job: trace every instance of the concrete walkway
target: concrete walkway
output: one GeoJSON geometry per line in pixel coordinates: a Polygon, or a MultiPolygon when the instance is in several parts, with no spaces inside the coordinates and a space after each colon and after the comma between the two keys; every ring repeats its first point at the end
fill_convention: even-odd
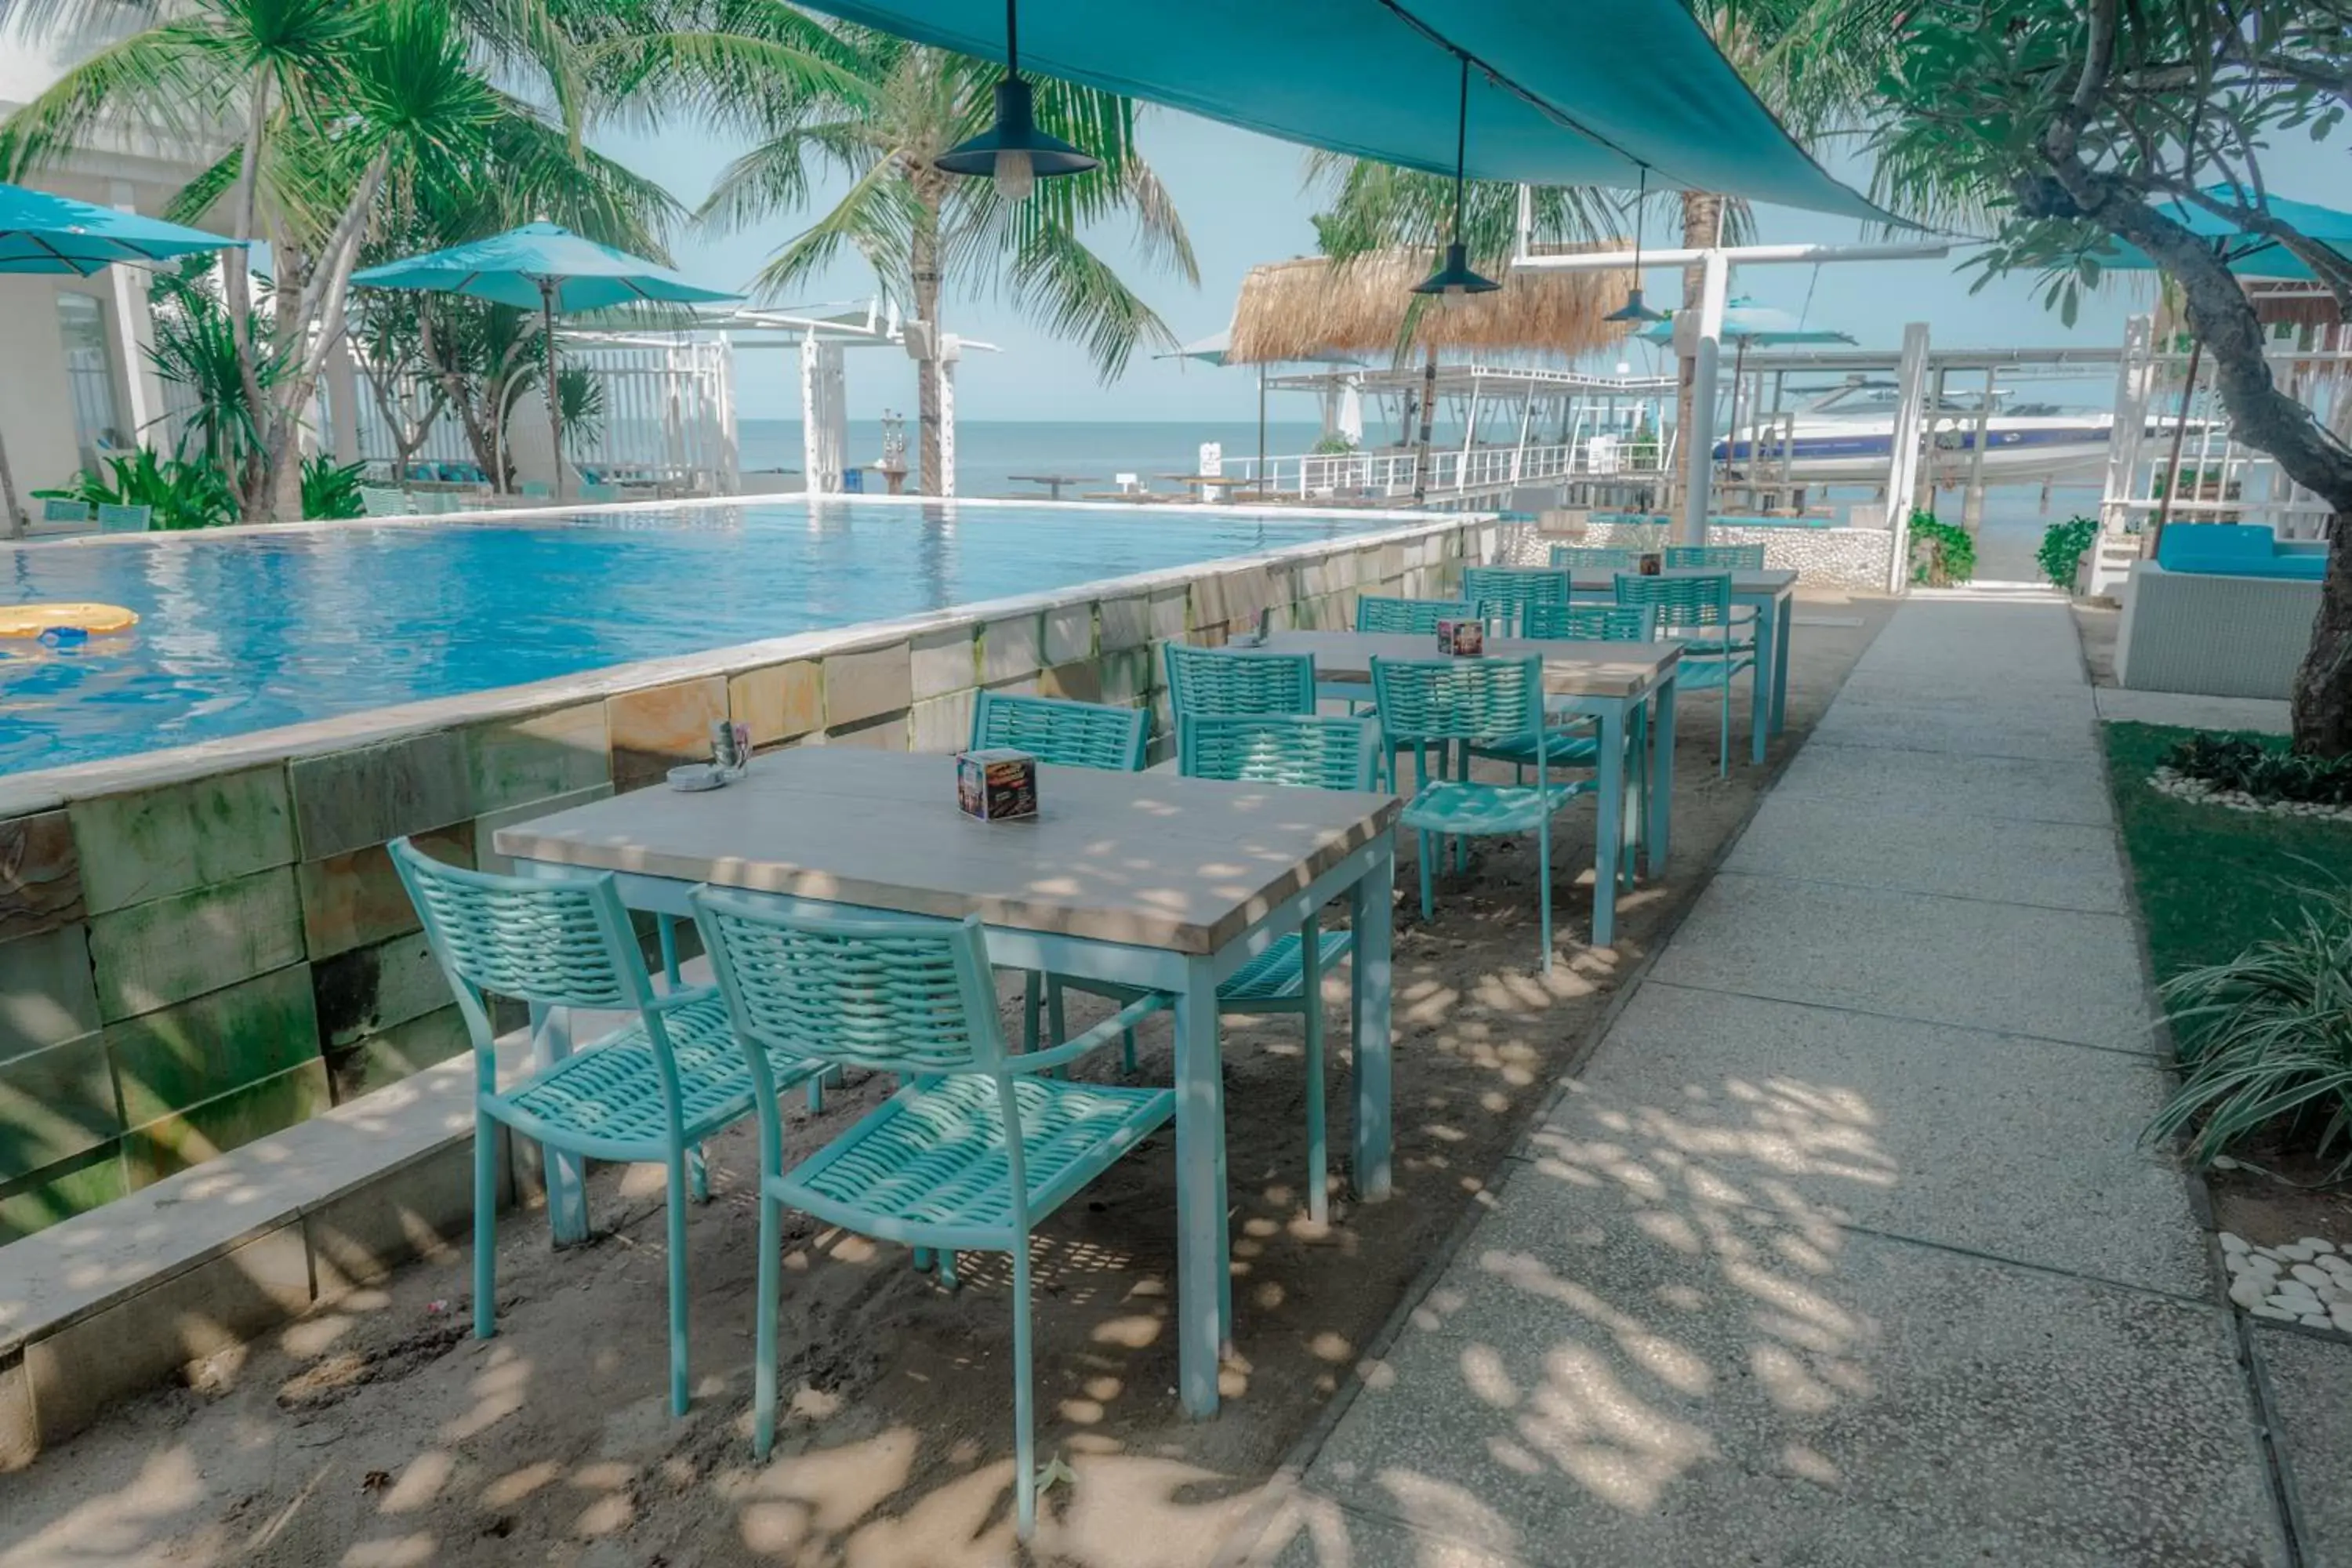
{"type": "Polygon", "coordinates": [[[2273,1564],[2288,1561],[2248,1384],[2179,1170],[2136,1140],[2164,1090],[2076,636],[2063,601],[2031,591],[1994,591],[1909,603],[1877,640],[1592,1059],[1505,1176],[1486,1215],[1330,1432],[1257,1555],[1286,1568],[1504,1563],[1674,1568],[1702,1564],[2273,1564]]]}

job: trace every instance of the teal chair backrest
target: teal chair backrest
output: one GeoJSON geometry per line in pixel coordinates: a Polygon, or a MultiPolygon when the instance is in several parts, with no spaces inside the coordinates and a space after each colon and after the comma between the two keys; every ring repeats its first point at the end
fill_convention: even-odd
{"type": "Polygon", "coordinates": [[[520,488],[520,494],[528,499],[551,499],[552,493],[551,485],[547,481],[527,480],[522,482],[520,488]]]}
{"type": "Polygon", "coordinates": [[[1723,545],[1685,545],[1669,546],[1663,552],[1664,566],[1670,569],[1692,569],[1731,571],[1762,571],[1765,565],[1765,546],[1760,543],[1723,545]]]}
{"type": "Polygon", "coordinates": [[[1541,659],[1528,658],[1441,658],[1425,660],[1371,659],[1371,674],[1376,707],[1385,743],[1413,746],[1452,741],[1497,742],[1540,734],[1546,721],[1541,659]]]}
{"type": "Polygon", "coordinates": [[[594,482],[584,482],[581,487],[581,496],[583,500],[610,502],[620,499],[620,490],[616,485],[594,482]]]}
{"type": "Polygon", "coordinates": [[[1357,599],[1355,629],[1360,633],[1411,634],[1434,636],[1439,620],[1476,619],[1477,606],[1468,600],[1433,600],[1364,595],[1357,599]]]}
{"type": "Polygon", "coordinates": [[[1255,715],[1193,715],[1184,720],[1180,730],[1179,771],[1185,776],[1235,782],[1266,783],[1288,786],[1370,791],[1374,788],[1379,727],[1368,718],[1304,714],[1263,714],[1255,715]]]}
{"type": "Polygon", "coordinates": [[[1516,636],[1529,605],[1566,604],[1570,598],[1570,579],[1566,573],[1548,569],[1501,567],[1472,567],[1464,573],[1464,597],[1477,605],[1480,616],[1502,623],[1508,632],[1516,636]]]}
{"type": "MultiPolygon", "coordinates": [[[[486,1092],[495,1088],[495,1033],[484,996],[499,996],[539,1005],[644,1012],[653,1001],[652,985],[627,916],[609,874],[587,874],[560,880],[524,879],[468,870],[435,859],[401,837],[388,846],[395,869],[416,909],[429,945],[450,984],[476,1048],[478,1087],[486,1092]]],[[[674,1121],[678,1103],[674,1063],[658,1016],[646,1015],[674,1121]]]]}
{"type": "Polygon", "coordinates": [[[397,488],[361,486],[360,496],[364,515],[371,517],[393,517],[410,515],[407,494],[397,488]]]}
{"type": "Polygon", "coordinates": [[[1588,546],[1553,545],[1550,551],[1550,564],[1554,569],[1603,571],[1633,571],[1638,568],[1642,552],[1632,548],[1588,546]]]}
{"type": "MultiPolygon", "coordinates": [[[[826,914],[789,914],[740,896],[701,886],[688,896],[694,917],[753,1080],[764,1171],[781,1171],[783,1139],[777,1089],[768,1064],[770,1053],[913,1079],[982,1075],[992,1082],[1006,1132],[1004,1193],[1014,1229],[1027,1227],[1027,1189],[1018,1096],[1008,1091],[1013,1076],[1030,1069],[1006,1050],[983,934],[976,916],[958,921],[923,919],[859,920],[826,914]]],[[[898,1173],[909,1184],[924,1179],[919,1168],[898,1173]]]]}
{"type": "Polygon", "coordinates": [[[1165,663],[1172,712],[1180,721],[1193,714],[1312,714],[1316,709],[1316,679],[1312,654],[1248,653],[1201,647],[1171,642],[1166,646],[1165,663]]]}
{"type": "Polygon", "coordinates": [[[1048,764],[1138,772],[1144,768],[1150,718],[1148,710],[983,691],[979,694],[971,733],[971,749],[1008,747],[1026,751],[1048,764]]]}
{"type": "Polygon", "coordinates": [[[1656,607],[1647,605],[1538,605],[1528,607],[1521,635],[1531,639],[1589,641],[1654,641],[1656,628],[1656,607]]]}
{"type": "Polygon", "coordinates": [[[89,503],[58,499],[45,499],[43,506],[42,521],[56,523],[86,523],[91,520],[92,509],[89,503]]]}
{"type": "Polygon", "coordinates": [[[1616,602],[1622,605],[1648,606],[1654,611],[1659,627],[1667,631],[1723,631],[1727,633],[1731,621],[1731,579],[1727,573],[1670,576],[1649,576],[1621,572],[1614,579],[1616,602]]]}
{"type": "Polygon", "coordinates": [[[151,531],[152,508],[147,505],[113,504],[100,504],[97,510],[97,521],[100,532],[142,532],[151,531]]]}

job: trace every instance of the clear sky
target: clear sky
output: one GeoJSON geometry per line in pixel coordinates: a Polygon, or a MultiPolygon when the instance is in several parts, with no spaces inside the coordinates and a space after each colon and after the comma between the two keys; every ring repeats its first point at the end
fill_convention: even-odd
{"type": "MultiPolygon", "coordinates": [[[[1201,268],[1197,289],[1136,259],[1117,227],[1089,237],[1122,262],[1125,275],[1184,342],[1223,330],[1243,277],[1256,263],[1312,253],[1316,193],[1303,187],[1303,153],[1292,145],[1177,112],[1150,110],[1139,139],[1187,224],[1201,268]]],[[[1255,416],[1252,373],[1178,362],[1138,362],[1116,383],[1101,384],[1079,347],[1038,331],[999,300],[963,293],[943,309],[949,330],[1002,346],[1001,354],[968,353],[959,370],[959,414],[967,419],[1250,419],[1255,416]]],[[[1931,319],[1939,342],[2114,342],[2129,303],[2121,296],[2098,302],[2071,334],[2031,300],[2021,280],[1971,298],[1947,261],[1847,265],[1823,269],[1753,267],[1737,277],[1735,290],[1847,331],[1867,344],[1895,343],[1906,319],[1931,319]]],[[[697,131],[675,130],[653,136],[605,140],[605,151],[666,183],[687,202],[698,201],[737,148],[697,131]]],[[[690,229],[673,245],[681,269],[698,281],[722,288],[741,288],[772,249],[823,207],[774,218],[754,231],[723,236],[690,229]]],[[[848,355],[849,414],[856,419],[913,405],[912,364],[893,350],[848,355]]],[[[738,355],[739,408],[748,417],[798,415],[797,357],[774,351],[738,355]]],[[[1863,237],[1853,221],[1765,207],[1757,212],[1764,240],[1853,240],[1863,237]]],[[[873,291],[871,273],[849,251],[795,304],[862,300],[873,291]]],[[[1672,301],[1680,287],[1670,271],[1651,276],[1652,297],[1672,301]]],[[[1311,403],[1277,398],[1275,417],[1314,418],[1311,403]]],[[[1671,243],[1667,218],[1654,215],[1651,243],[1671,243]]],[[[827,203],[843,186],[835,179],[814,194],[827,203]]]]}
{"type": "MultiPolygon", "coordinates": [[[[1253,264],[1312,253],[1316,194],[1302,187],[1303,154],[1297,147],[1171,110],[1150,109],[1139,139],[1184,218],[1201,265],[1198,289],[1147,268],[1128,251],[1118,230],[1089,237],[1124,264],[1123,273],[1184,342],[1223,330],[1241,280],[1253,264]]],[[[1906,321],[1929,321],[1936,342],[1950,346],[2103,345],[2118,342],[2125,318],[2154,297],[2148,277],[2121,279],[2086,304],[2071,331],[2033,297],[2029,277],[2008,278],[1971,295],[1972,274],[1956,274],[1954,260],[1845,264],[1821,268],[1756,266],[1735,275],[1734,291],[1850,333],[1866,346],[1894,346],[1906,321]]],[[[1079,348],[1037,331],[999,300],[963,295],[944,308],[948,330],[1001,345],[1002,354],[969,354],[959,370],[959,412],[964,419],[1253,419],[1255,383],[1250,372],[1174,363],[1138,363],[1117,383],[1101,385],[1079,348]]],[[[605,139],[605,150],[665,182],[687,202],[697,202],[736,149],[698,132],[678,130],[652,137],[605,139]]],[[[702,283],[740,288],[774,247],[823,207],[778,217],[753,232],[719,236],[689,230],[674,247],[682,269],[702,283]]],[[[857,419],[913,405],[912,365],[895,352],[871,351],[848,355],[849,414],[857,419]]],[[[2341,145],[2280,148],[2268,173],[2280,194],[2341,204],[2345,182],[2341,145]]],[[[788,353],[739,355],[740,410],[749,417],[797,415],[797,362],[788,353]]],[[[1756,212],[1760,240],[1853,242],[1866,237],[1854,221],[1765,206],[1756,212]]],[[[800,302],[865,300],[874,288],[864,265],[848,252],[800,302]]],[[[1663,269],[1647,279],[1653,300],[1679,298],[1679,280],[1663,269]]],[[[1276,399],[1275,417],[1314,418],[1310,403],[1276,399]]],[[[1649,243],[1673,244],[1672,220],[1652,216],[1649,243]]],[[[2084,383],[2065,400],[2104,404],[2106,386],[2084,383]]],[[[1860,186],[1867,171],[1832,154],[1832,168],[1860,186]]],[[[824,204],[842,188],[835,179],[814,194],[824,204]]]]}

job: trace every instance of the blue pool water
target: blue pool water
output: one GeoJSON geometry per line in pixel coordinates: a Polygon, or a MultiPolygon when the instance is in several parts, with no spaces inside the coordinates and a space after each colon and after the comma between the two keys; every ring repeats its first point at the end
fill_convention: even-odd
{"type": "Polygon", "coordinates": [[[0,552],[0,604],[86,600],[128,606],[142,617],[134,631],[70,648],[0,638],[0,774],[142,752],[428,698],[489,689],[610,666],[1028,593],[1339,536],[1374,526],[1360,520],[1131,509],[926,508],[796,501],[659,512],[593,512],[561,521],[372,526],[224,538],[184,535],[101,545],[36,545],[0,552]]]}

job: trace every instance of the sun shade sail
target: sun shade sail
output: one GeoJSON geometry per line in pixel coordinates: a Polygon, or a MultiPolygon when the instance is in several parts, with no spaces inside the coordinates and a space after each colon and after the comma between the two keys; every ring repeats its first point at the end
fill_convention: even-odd
{"type": "Polygon", "coordinates": [[[736,300],[739,296],[696,286],[653,262],[585,238],[552,224],[534,223],[478,241],[399,260],[353,274],[352,281],[357,286],[415,289],[468,294],[521,309],[537,310],[545,302],[560,314],[646,301],[688,304],[736,300]],[[552,302],[542,300],[541,282],[553,284],[552,302]]]}
{"type": "MultiPolygon", "coordinates": [[[[2314,269],[2270,235],[2242,232],[2232,221],[2187,201],[2177,199],[2161,205],[2158,210],[2213,244],[2232,272],[2242,277],[2279,280],[2315,280],[2314,269]]],[[[2305,237],[2352,259],[2352,213],[2270,195],[2260,203],[2250,202],[2305,237]]],[[[2120,270],[2155,270],[2158,264],[2135,246],[2118,240],[2096,254],[2103,266],[2120,270]]],[[[2227,204],[2238,200],[2238,189],[2227,184],[2204,187],[2204,194],[2227,204]]]]}
{"type": "MultiPolygon", "coordinates": [[[[1470,177],[1536,184],[1633,187],[1644,164],[1651,183],[1880,221],[1886,215],[1823,172],[1781,128],[1675,0],[1020,0],[1022,67],[1306,144],[1426,171],[1454,173],[1460,49],[1473,58],[1466,165],[1470,177]]],[[[1004,57],[1004,0],[814,0],[819,9],[925,43],[999,60],[1004,57]]]]}
{"type": "Polygon", "coordinates": [[[14,273],[54,273],[89,276],[115,263],[152,263],[230,247],[244,243],[165,221],[15,185],[0,184],[0,271],[14,273]]]}

